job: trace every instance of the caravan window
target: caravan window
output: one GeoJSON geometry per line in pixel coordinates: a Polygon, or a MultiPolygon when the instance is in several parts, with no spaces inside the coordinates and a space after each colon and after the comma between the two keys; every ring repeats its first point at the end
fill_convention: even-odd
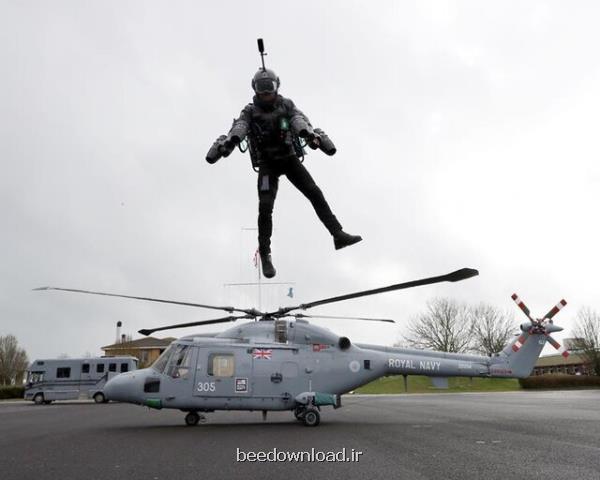
{"type": "Polygon", "coordinates": [[[43,382],[44,374],[46,372],[40,371],[33,371],[29,373],[28,383],[34,384],[43,382]]]}
{"type": "Polygon", "coordinates": [[[112,372],[116,372],[116,363],[109,363],[109,371],[112,372]]]}
{"type": "Polygon", "coordinates": [[[82,364],[82,368],[81,372],[86,374],[89,373],[90,369],[90,364],[85,363],[87,364],[82,364]]]}
{"type": "Polygon", "coordinates": [[[121,373],[129,371],[128,370],[128,364],[126,363],[121,363],[120,370],[121,373]]]}
{"type": "Polygon", "coordinates": [[[65,367],[61,368],[57,368],[56,374],[56,378],[70,378],[70,374],[71,368],[69,367],[65,367]]]}
{"type": "Polygon", "coordinates": [[[98,363],[96,367],[96,372],[99,373],[103,373],[105,368],[105,365],[102,363],[98,363]]]}

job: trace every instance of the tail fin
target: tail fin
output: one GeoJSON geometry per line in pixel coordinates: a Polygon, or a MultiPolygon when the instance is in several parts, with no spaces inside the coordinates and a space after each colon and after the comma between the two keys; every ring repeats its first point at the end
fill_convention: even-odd
{"type": "Polygon", "coordinates": [[[495,357],[490,368],[491,376],[507,376],[520,378],[524,378],[530,375],[541,352],[547,340],[546,335],[542,334],[530,333],[523,333],[503,350],[499,356],[495,357]]]}

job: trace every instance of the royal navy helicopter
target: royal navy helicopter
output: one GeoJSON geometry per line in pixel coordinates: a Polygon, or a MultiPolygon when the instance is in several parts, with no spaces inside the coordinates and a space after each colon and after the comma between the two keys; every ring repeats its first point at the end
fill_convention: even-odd
{"type": "Polygon", "coordinates": [[[350,339],[308,322],[307,318],[337,318],[389,322],[394,320],[304,314],[297,311],[360,297],[441,282],[456,282],[478,275],[478,270],[465,268],[451,273],[291,306],[268,312],[152,298],[56,287],[43,287],[35,290],[58,290],[189,306],[228,312],[229,316],[213,319],[140,330],[143,335],[170,329],[231,322],[243,319],[252,320],[216,334],[189,335],[174,341],[151,367],[121,374],[110,380],[103,389],[107,399],[146,406],[157,409],[172,408],[186,412],[185,423],[191,426],[206,420],[204,413],[220,410],[238,410],[261,411],[265,420],[268,411],[292,411],[297,419],[307,426],[319,426],[321,407],[341,408],[341,395],[383,376],[398,375],[427,375],[438,388],[447,388],[448,376],[484,377],[528,377],[546,341],[559,348],[561,347],[549,334],[563,329],[553,324],[552,317],[567,303],[562,301],[541,319],[534,319],[519,297],[512,296],[529,320],[520,326],[522,334],[497,355],[492,357],[360,344],[353,344],[350,339]]]}

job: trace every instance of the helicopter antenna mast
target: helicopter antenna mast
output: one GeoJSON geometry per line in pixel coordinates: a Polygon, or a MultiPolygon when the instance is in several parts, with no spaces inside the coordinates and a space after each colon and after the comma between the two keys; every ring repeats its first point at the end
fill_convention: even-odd
{"type": "Polygon", "coordinates": [[[257,39],[258,49],[261,56],[262,68],[263,71],[267,71],[266,70],[264,59],[264,56],[268,55],[266,54],[264,50],[264,45],[263,40],[264,39],[261,38],[257,39]]]}
{"type": "Polygon", "coordinates": [[[274,286],[286,286],[289,291],[287,296],[292,297],[293,295],[292,291],[296,284],[294,281],[284,282],[275,282],[263,281],[262,264],[258,247],[254,247],[255,244],[249,244],[248,239],[248,233],[255,234],[259,231],[257,227],[241,227],[240,232],[240,269],[239,273],[240,281],[229,283],[224,283],[222,287],[226,288],[235,287],[239,288],[248,287],[256,287],[258,310],[262,312],[262,303],[264,299],[268,303],[272,299],[270,293],[274,286]],[[255,281],[248,281],[248,270],[249,248],[255,248],[251,261],[254,267],[257,276],[255,281]]]}

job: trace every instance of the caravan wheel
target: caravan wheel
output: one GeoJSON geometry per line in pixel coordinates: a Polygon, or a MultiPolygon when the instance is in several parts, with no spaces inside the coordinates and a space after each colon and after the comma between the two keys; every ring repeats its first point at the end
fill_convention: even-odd
{"type": "Polygon", "coordinates": [[[42,405],[44,402],[44,397],[43,393],[38,393],[34,396],[33,401],[36,405],[42,405]]]}
{"type": "Polygon", "coordinates": [[[93,396],[94,401],[99,404],[100,403],[105,403],[105,397],[103,393],[99,392],[93,396]]]}

